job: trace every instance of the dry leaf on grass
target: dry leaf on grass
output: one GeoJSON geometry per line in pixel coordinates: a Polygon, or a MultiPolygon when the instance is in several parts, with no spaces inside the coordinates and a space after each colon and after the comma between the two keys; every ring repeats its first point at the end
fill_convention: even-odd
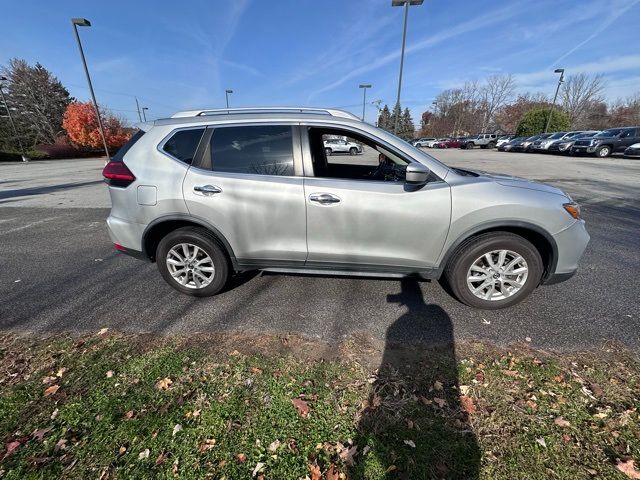
{"type": "Polygon", "coordinates": [[[44,397],[52,395],[56,393],[60,387],[59,385],[53,385],[49,387],[44,391],[44,397]]]}
{"type": "Polygon", "coordinates": [[[216,440],[214,439],[207,439],[202,443],[200,444],[199,448],[199,452],[203,453],[214,448],[216,444],[216,440]]]}
{"type": "Polygon", "coordinates": [[[436,380],[433,385],[433,387],[436,391],[440,391],[443,389],[443,385],[440,381],[436,380]]]}
{"type": "Polygon", "coordinates": [[[562,427],[569,427],[571,423],[561,417],[557,417],[554,419],[554,423],[559,426],[562,427]]]}
{"type": "Polygon", "coordinates": [[[342,449],[339,453],[339,457],[343,460],[345,464],[349,466],[353,466],[354,462],[353,458],[357,452],[357,446],[352,446],[350,447],[346,447],[342,449]]]}
{"type": "Polygon", "coordinates": [[[514,377],[518,376],[518,372],[514,370],[503,370],[503,374],[507,376],[514,377]]]}
{"type": "Polygon", "coordinates": [[[32,433],[32,439],[42,441],[45,434],[51,431],[52,427],[36,430],[32,433]]]}
{"type": "Polygon", "coordinates": [[[111,370],[110,370],[106,372],[106,377],[108,378],[112,378],[114,374],[115,373],[111,370]]]}
{"type": "Polygon", "coordinates": [[[245,463],[247,459],[247,458],[246,454],[242,453],[240,453],[236,455],[236,461],[239,463],[245,463]]]}
{"type": "Polygon", "coordinates": [[[149,457],[150,451],[149,449],[146,449],[139,453],[138,458],[140,460],[146,459],[149,457]]]}
{"type": "Polygon", "coordinates": [[[294,406],[300,415],[304,418],[308,417],[308,416],[310,412],[310,408],[307,403],[303,400],[299,399],[292,399],[291,401],[294,406]]]}
{"type": "Polygon", "coordinates": [[[266,463],[260,462],[258,462],[255,467],[252,473],[252,477],[254,477],[264,468],[265,464],[266,463]]]}
{"type": "Polygon", "coordinates": [[[183,428],[181,424],[176,424],[173,429],[172,432],[172,436],[174,436],[179,432],[183,430],[183,428]]]}
{"type": "Polygon", "coordinates": [[[433,397],[433,402],[434,402],[441,408],[443,408],[446,403],[447,403],[445,399],[435,397],[434,399],[433,397]]]}
{"type": "Polygon", "coordinates": [[[166,377],[156,383],[156,388],[159,390],[166,390],[171,386],[173,382],[169,377],[166,377]]]}
{"type": "Polygon", "coordinates": [[[465,412],[469,414],[473,414],[477,412],[477,407],[473,399],[470,397],[466,395],[460,395],[459,398],[462,408],[465,412]]]}
{"type": "Polygon", "coordinates": [[[410,446],[412,448],[416,448],[416,447],[415,443],[411,440],[404,440],[404,444],[410,446]]]}
{"type": "Polygon", "coordinates": [[[315,463],[313,464],[309,464],[308,466],[311,476],[311,480],[322,480],[322,475],[320,467],[316,464],[315,463]]]}
{"type": "Polygon", "coordinates": [[[280,447],[281,443],[279,440],[276,440],[270,444],[268,448],[268,449],[271,453],[275,453],[278,449],[280,447]]]}
{"type": "Polygon", "coordinates": [[[633,458],[623,462],[622,460],[618,459],[615,467],[629,478],[634,479],[640,479],[640,471],[636,469],[633,458]]]}

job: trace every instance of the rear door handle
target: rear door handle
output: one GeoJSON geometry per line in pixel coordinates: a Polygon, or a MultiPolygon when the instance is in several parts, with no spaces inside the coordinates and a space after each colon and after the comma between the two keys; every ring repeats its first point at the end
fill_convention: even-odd
{"type": "Polygon", "coordinates": [[[222,191],[220,187],[212,185],[205,185],[203,186],[194,186],[193,189],[196,193],[201,195],[208,196],[209,196],[223,192],[222,191]]]}
{"type": "Polygon", "coordinates": [[[339,197],[330,193],[314,193],[309,196],[309,201],[317,203],[324,205],[338,204],[341,200],[339,197]]]}

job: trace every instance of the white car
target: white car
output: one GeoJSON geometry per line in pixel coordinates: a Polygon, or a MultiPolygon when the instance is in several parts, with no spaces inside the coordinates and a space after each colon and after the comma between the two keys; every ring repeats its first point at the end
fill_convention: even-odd
{"type": "Polygon", "coordinates": [[[496,143],[496,147],[500,147],[500,146],[505,144],[509,142],[514,138],[516,138],[516,136],[514,135],[506,135],[499,137],[496,143]]]}
{"type": "Polygon", "coordinates": [[[323,142],[324,144],[325,152],[327,155],[331,155],[335,153],[347,153],[351,155],[362,153],[362,146],[356,143],[341,139],[328,139],[323,142]]]}
{"type": "Polygon", "coordinates": [[[438,139],[430,137],[423,137],[425,138],[421,138],[414,143],[414,146],[420,148],[424,147],[433,148],[433,146],[438,140],[438,139]]]}

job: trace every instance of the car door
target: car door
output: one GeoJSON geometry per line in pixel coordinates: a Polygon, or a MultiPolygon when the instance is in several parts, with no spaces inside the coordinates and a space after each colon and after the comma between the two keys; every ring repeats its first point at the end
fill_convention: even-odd
{"type": "Polygon", "coordinates": [[[619,138],[619,140],[614,146],[614,152],[624,152],[626,148],[635,143],[637,143],[638,139],[638,134],[640,129],[629,129],[622,132],[619,138]]]}
{"type": "MultiPolygon", "coordinates": [[[[317,157],[325,153],[319,149],[311,150],[312,146],[322,144],[313,138],[313,129],[322,128],[311,125],[301,129],[305,172],[304,187],[307,216],[307,245],[308,249],[307,266],[379,271],[425,271],[434,267],[443,246],[449,228],[451,205],[449,185],[437,177],[420,188],[408,186],[402,181],[344,178],[322,175],[317,166],[317,157]]],[[[366,145],[362,155],[348,161],[350,167],[356,162],[371,168],[378,165],[378,155],[382,148],[409,162],[414,161],[402,153],[373,137],[360,135],[346,129],[342,132],[366,145]]],[[[348,162],[338,157],[326,157],[331,162],[348,162]]]]}
{"type": "Polygon", "coordinates": [[[208,128],[201,142],[199,162],[189,169],[183,183],[184,198],[190,214],[217,229],[227,240],[241,266],[254,266],[303,265],[307,257],[306,238],[306,213],[298,128],[288,124],[241,124],[208,128]]]}

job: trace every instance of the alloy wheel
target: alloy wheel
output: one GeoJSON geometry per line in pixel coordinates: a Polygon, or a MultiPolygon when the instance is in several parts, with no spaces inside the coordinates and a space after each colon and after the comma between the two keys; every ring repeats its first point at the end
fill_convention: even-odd
{"type": "Polygon", "coordinates": [[[172,247],[166,255],[166,265],[171,276],[176,282],[185,287],[195,289],[203,288],[209,285],[215,277],[215,269],[212,258],[199,246],[189,243],[181,243],[172,247]]]}
{"type": "Polygon", "coordinates": [[[521,255],[511,250],[493,250],[482,255],[473,262],[467,273],[467,286],[473,295],[484,300],[495,301],[510,297],[523,288],[527,280],[529,271],[527,263],[521,255]]]}

